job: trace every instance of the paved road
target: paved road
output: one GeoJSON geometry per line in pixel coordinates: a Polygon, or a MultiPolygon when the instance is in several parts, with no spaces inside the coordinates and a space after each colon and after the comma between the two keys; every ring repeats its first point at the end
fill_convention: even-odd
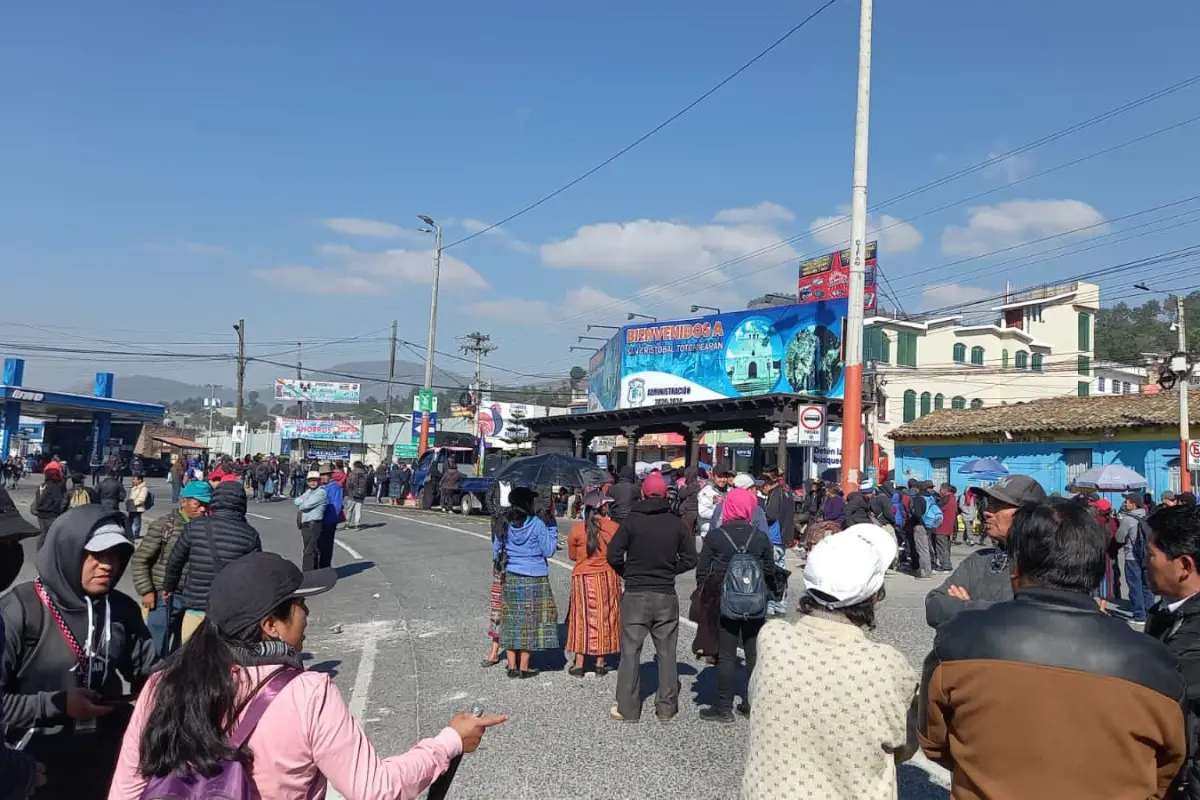
{"type": "MultiPolygon", "coordinates": [[[[334,562],[342,579],[335,591],[313,601],[306,647],[310,668],[329,671],[382,754],[400,753],[420,737],[435,734],[453,714],[482,699],[489,711],[513,715],[509,723],[489,733],[482,750],[464,760],[451,795],[457,798],[509,797],[617,800],[660,797],[725,798],[738,796],[747,732],[745,721],[726,727],[700,723],[695,711],[715,698],[715,669],[693,661],[690,654],[691,628],[680,630],[681,713],[674,723],[663,726],[654,719],[650,700],[639,725],[617,724],[607,719],[616,677],[576,679],[566,675],[562,654],[542,654],[540,677],[522,681],[508,679],[500,666],[485,671],[478,666],[488,644],[485,636],[490,572],[490,554],[486,520],[370,505],[363,519],[374,527],[358,531],[340,531],[334,562]]],[[[923,621],[922,598],[928,587],[902,575],[889,578],[887,602],[881,607],[877,638],[895,645],[918,667],[933,638],[923,621]]],[[[250,520],[260,531],[266,547],[297,561],[302,549],[290,502],[250,505],[250,520]]],[[[902,799],[948,798],[945,772],[920,758],[900,768],[902,799]]],[[[562,618],[569,594],[569,566],[564,557],[550,573],[562,618]]],[[[649,642],[642,666],[644,691],[657,682],[649,642]]],[[[28,481],[14,499],[27,508],[33,487],[28,481]]],[[[170,498],[164,487],[155,488],[157,498],[170,498]]],[[[166,513],[166,502],[150,514],[166,513]]],[[[121,587],[132,594],[127,577],[121,587]]],[[[33,576],[28,564],[22,579],[33,576]]]]}

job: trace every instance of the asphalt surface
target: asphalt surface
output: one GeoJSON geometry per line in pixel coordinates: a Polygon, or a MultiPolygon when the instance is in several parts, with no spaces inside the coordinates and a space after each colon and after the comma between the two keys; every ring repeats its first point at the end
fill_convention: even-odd
{"type": "MultiPolygon", "coordinates": [[[[382,756],[401,753],[422,737],[436,734],[452,716],[480,700],[490,713],[510,714],[510,721],[488,733],[480,750],[464,759],[450,794],[455,798],[543,798],[615,800],[642,798],[731,798],[739,795],[748,728],[744,720],[725,727],[701,722],[696,712],[716,699],[716,669],[694,661],[690,651],[693,627],[681,625],[678,659],[682,684],[679,717],[666,726],[654,720],[652,699],[647,699],[640,724],[609,721],[616,675],[578,679],[567,676],[563,653],[542,653],[533,662],[543,673],[532,680],[508,680],[502,667],[480,668],[489,645],[486,635],[491,556],[487,520],[367,504],[363,530],[338,532],[334,563],[341,578],[336,590],[312,601],[306,645],[309,667],[330,673],[382,756]]],[[[924,623],[923,596],[931,586],[899,574],[889,578],[874,637],[901,649],[917,671],[931,644],[932,632],[924,623]]],[[[249,520],[259,529],[265,547],[298,562],[302,550],[292,504],[288,501],[250,504],[249,520]]],[[[919,756],[899,769],[900,796],[906,800],[949,797],[947,774],[919,756]]],[[[563,552],[550,569],[560,619],[564,619],[569,593],[569,564],[563,552]]],[[[653,646],[647,641],[642,664],[643,693],[652,693],[656,682],[653,646]]],[[[169,491],[161,481],[151,481],[158,502],[149,517],[169,512],[169,491]]],[[[27,510],[35,482],[26,480],[13,499],[27,510]]],[[[679,581],[683,608],[694,582],[686,575],[679,581]]],[[[31,539],[21,581],[33,578],[31,539]]],[[[134,594],[127,575],[118,588],[134,594]]]]}

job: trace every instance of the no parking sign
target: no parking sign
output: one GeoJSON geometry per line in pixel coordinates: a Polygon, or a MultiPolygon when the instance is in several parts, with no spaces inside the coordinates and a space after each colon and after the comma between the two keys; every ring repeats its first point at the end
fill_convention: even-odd
{"type": "Polygon", "coordinates": [[[800,407],[798,417],[798,440],[800,445],[819,446],[826,443],[826,406],[813,404],[800,407]]]}

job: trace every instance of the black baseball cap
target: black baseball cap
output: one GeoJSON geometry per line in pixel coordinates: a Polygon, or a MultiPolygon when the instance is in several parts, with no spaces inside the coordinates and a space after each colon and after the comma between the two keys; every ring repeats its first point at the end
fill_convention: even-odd
{"type": "Polygon", "coordinates": [[[1042,486],[1035,480],[1028,476],[1022,475],[1010,475],[1005,477],[988,487],[971,487],[971,492],[977,495],[981,495],[1011,506],[1019,506],[1031,502],[1042,502],[1046,500],[1047,496],[1042,486]]]}
{"type": "Polygon", "coordinates": [[[713,474],[716,477],[734,477],[734,472],[728,468],[723,466],[719,466],[714,469],[713,474]]]}
{"type": "Polygon", "coordinates": [[[255,552],[241,557],[225,566],[213,580],[209,593],[207,617],[224,636],[237,640],[254,641],[259,623],[287,599],[304,598],[328,592],[337,583],[337,573],[330,568],[304,572],[278,554],[269,552],[255,552]]]}
{"type": "Polygon", "coordinates": [[[23,539],[35,536],[39,533],[39,528],[23,518],[7,490],[0,485],[0,538],[16,537],[18,539],[23,539]]]}

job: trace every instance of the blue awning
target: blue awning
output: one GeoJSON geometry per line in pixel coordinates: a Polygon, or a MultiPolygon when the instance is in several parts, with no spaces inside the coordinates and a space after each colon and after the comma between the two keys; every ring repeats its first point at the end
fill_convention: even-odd
{"type": "Polygon", "coordinates": [[[109,412],[114,421],[158,422],[165,418],[166,410],[162,405],[70,393],[45,391],[21,386],[0,385],[0,401],[15,401],[20,403],[23,415],[49,419],[88,416],[96,412],[109,412]]]}

